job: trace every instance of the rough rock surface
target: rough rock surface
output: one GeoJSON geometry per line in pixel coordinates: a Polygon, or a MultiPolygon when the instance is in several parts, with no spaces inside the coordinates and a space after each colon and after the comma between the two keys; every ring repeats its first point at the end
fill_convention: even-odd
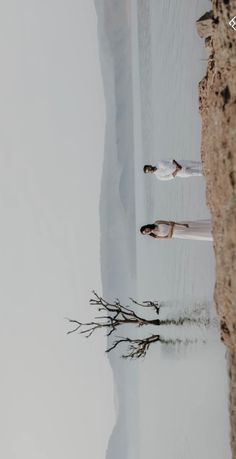
{"type": "Polygon", "coordinates": [[[231,425],[231,437],[232,457],[236,459],[236,31],[229,25],[229,21],[236,15],[236,0],[212,0],[213,19],[211,25],[212,29],[211,40],[207,39],[207,47],[211,49],[208,61],[207,73],[199,85],[199,104],[202,121],[202,131],[201,152],[206,183],[206,199],[212,215],[213,225],[214,246],[216,261],[216,281],[214,297],[217,311],[220,319],[222,340],[228,348],[229,362],[229,383],[230,393],[229,402],[231,425]]]}
{"type": "Polygon", "coordinates": [[[197,31],[200,37],[202,38],[206,38],[212,35],[213,31],[214,23],[213,15],[213,11],[209,11],[199,18],[196,23],[197,27],[197,31]]]}

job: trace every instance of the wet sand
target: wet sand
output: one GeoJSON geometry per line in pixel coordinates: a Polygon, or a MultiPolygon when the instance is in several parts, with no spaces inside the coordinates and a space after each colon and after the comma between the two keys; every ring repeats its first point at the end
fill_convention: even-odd
{"type": "Polygon", "coordinates": [[[205,40],[209,55],[207,73],[199,84],[199,106],[202,119],[202,129],[201,152],[204,173],[206,181],[206,194],[207,204],[211,212],[213,223],[214,248],[216,260],[216,280],[214,296],[217,312],[219,316],[221,328],[221,338],[227,347],[229,375],[229,386],[230,392],[229,403],[231,426],[231,437],[232,457],[236,459],[236,31],[228,23],[236,14],[236,0],[212,0],[212,6],[213,16],[197,23],[198,34],[205,40]]]}

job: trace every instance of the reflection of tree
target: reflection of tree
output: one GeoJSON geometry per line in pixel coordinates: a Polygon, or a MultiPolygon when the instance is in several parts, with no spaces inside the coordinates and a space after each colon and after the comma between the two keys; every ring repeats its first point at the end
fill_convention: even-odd
{"type": "MultiPolygon", "coordinates": [[[[89,322],[83,322],[73,319],[68,319],[69,323],[73,324],[74,328],[66,333],[70,334],[78,332],[88,338],[96,331],[100,329],[106,330],[106,335],[109,337],[124,325],[133,325],[137,327],[168,325],[182,325],[186,323],[198,323],[198,320],[192,319],[188,317],[181,317],[177,319],[169,319],[161,320],[158,318],[161,306],[157,301],[147,301],[139,302],[130,297],[130,305],[123,305],[117,298],[113,303],[106,300],[93,291],[94,297],[89,302],[90,305],[95,307],[99,315],[96,315],[93,321],[89,322]],[[154,314],[152,318],[143,317],[143,312],[151,311],[154,314]]],[[[137,358],[144,357],[152,344],[158,342],[169,342],[161,338],[159,334],[152,334],[147,337],[143,338],[116,337],[111,345],[105,352],[109,352],[116,348],[119,344],[128,343],[128,352],[122,355],[123,358],[137,358]]]]}
{"type": "Polygon", "coordinates": [[[112,350],[121,343],[126,342],[128,343],[128,352],[127,354],[123,354],[122,357],[126,359],[130,358],[131,359],[136,358],[145,357],[150,345],[156,342],[161,340],[160,336],[158,335],[151,335],[151,336],[141,339],[121,338],[118,339],[114,341],[113,345],[109,348],[108,348],[106,352],[110,352],[112,350]]]}

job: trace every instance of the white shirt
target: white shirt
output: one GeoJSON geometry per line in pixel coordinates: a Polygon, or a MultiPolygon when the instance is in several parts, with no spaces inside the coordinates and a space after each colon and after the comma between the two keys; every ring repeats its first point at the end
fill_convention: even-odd
{"type": "Polygon", "coordinates": [[[157,169],[154,173],[159,180],[170,180],[174,179],[173,175],[171,175],[175,172],[176,168],[176,166],[177,165],[173,164],[173,160],[168,160],[164,161],[158,161],[156,165],[157,169]]]}
{"type": "MultiPolygon", "coordinates": [[[[182,169],[177,171],[176,177],[180,177],[185,178],[196,176],[202,176],[202,166],[201,162],[197,161],[176,160],[182,167],[182,169]]],[[[173,158],[169,160],[164,160],[158,161],[156,165],[157,169],[154,173],[159,180],[171,180],[175,178],[173,174],[176,170],[176,166],[173,162],[173,158]]]]}

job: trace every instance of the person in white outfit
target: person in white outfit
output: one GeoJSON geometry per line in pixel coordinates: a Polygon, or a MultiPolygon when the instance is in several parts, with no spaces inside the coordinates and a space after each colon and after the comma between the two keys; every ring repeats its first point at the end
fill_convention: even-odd
{"type": "Polygon", "coordinates": [[[202,166],[201,162],[196,161],[192,161],[182,160],[177,161],[174,159],[172,160],[162,160],[157,162],[155,166],[149,165],[144,166],[143,170],[145,174],[149,173],[153,174],[160,180],[171,180],[175,178],[175,177],[186,178],[197,176],[203,176],[202,170],[202,166]]]}
{"type": "Polygon", "coordinates": [[[213,241],[212,230],[212,225],[211,220],[184,221],[178,222],[161,220],[156,220],[153,224],[149,224],[145,225],[140,228],[140,232],[144,235],[148,235],[154,238],[159,239],[169,239],[176,238],[194,240],[209,241],[213,241]]]}

